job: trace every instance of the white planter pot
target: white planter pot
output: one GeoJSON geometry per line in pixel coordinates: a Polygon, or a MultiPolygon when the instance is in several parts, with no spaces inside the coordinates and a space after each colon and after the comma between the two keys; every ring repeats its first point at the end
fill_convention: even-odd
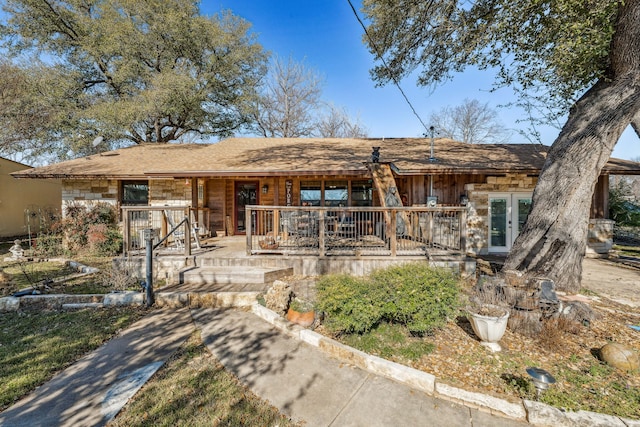
{"type": "Polygon", "coordinates": [[[469,318],[472,327],[475,333],[481,341],[481,345],[485,346],[494,352],[500,351],[501,348],[498,342],[503,336],[506,330],[507,322],[509,315],[509,310],[504,308],[492,305],[487,305],[487,307],[498,310],[502,310],[505,314],[498,317],[491,316],[487,316],[471,312],[469,318]]]}

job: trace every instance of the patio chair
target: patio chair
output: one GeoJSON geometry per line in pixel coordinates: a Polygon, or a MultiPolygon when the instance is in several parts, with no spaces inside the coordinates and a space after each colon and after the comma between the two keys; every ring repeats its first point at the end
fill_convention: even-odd
{"type": "MultiPolygon", "coordinates": [[[[175,230],[173,234],[175,243],[177,249],[184,249],[185,239],[185,233],[183,227],[175,230]]],[[[191,222],[191,236],[195,239],[196,247],[201,250],[201,245],[199,239],[199,228],[196,222],[191,222]]],[[[176,226],[170,211],[164,210],[164,213],[170,228],[172,231],[176,226]]]]}
{"type": "MultiPolygon", "coordinates": [[[[180,228],[174,231],[172,235],[174,236],[174,242],[176,246],[176,249],[181,250],[179,249],[184,249],[185,239],[185,234],[184,229],[180,228]]],[[[168,232],[175,229],[176,225],[171,212],[164,210],[164,214],[170,229],[168,232]]]]}

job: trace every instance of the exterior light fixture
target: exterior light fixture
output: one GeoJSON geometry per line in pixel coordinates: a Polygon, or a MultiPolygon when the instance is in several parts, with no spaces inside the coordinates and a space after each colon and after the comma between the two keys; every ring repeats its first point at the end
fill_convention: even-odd
{"type": "Polygon", "coordinates": [[[262,186],[262,192],[263,194],[267,194],[268,192],[268,188],[269,190],[268,184],[267,186],[266,184],[262,186]]]}
{"type": "Polygon", "coordinates": [[[539,400],[542,393],[548,389],[550,385],[556,382],[555,378],[548,372],[543,369],[535,367],[529,367],[525,370],[532,378],[535,387],[538,400],[539,400]]]}

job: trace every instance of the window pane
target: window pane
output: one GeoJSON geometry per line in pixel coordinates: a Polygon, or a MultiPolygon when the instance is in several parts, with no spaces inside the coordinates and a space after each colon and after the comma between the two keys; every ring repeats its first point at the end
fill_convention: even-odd
{"type": "Polygon", "coordinates": [[[305,205],[314,206],[320,206],[321,200],[321,183],[318,181],[301,181],[301,204],[307,206],[305,205]]]}
{"type": "Polygon", "coordinates": [[[490,242],[491,246],[506,246],[507,218],[507,200],[503,198],[497,198],[495,199],[490,199],[490,222],[491,226],[490,233],[490,242]]]}
{"type": "Polygon", "coordinates": [[[325,206],[347,206],[348,200],[348,185],[347,181],[327,181],[325,184],[325,206]]]}
{"type": "Polygon", "coordinates": [[[518,199],[518,214],[517,233],[519,234],[521,231],[525,222],[526,222],[528,216],[531,208],[531,199],[518,199]]]}
{"type": "Polygon", "coordinates": [[[373,206],[373,190],[371,181],[352,181],[351,189],[351,194],[352,206],[373,206]]]}
{"type": "Polygon", "coordinates": [[[149,194],[148,182],[128,182],[124,181],[122,185],[122,199],[121,203],[124,205],[148,205],[148,192],[149,194]]]}

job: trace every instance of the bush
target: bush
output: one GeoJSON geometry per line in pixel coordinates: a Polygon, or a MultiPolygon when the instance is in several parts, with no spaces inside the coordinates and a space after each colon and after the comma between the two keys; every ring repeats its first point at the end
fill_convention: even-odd
{"type": "Polygon", "coordinates": [[[624,181],[620,181],[616,187],[610,189],[609,196],[609,215],[618,225],[629,226],[640,226],[640,206],[634,203],[630,200],[632,193],[630,185],[624,181]]]}
{"type": "Polygon", "coordinates": [[[456,278],[450,270],[432,268],[425,264],[419,263],[412,263],[376,271],[371,276],[371,280],[375,289],[385,289],[387,301],[383,306],[385,320],[406,325],[411,333],[420,335],[431,332],[440,327],[457,311],[459,291],[456,278]]]}
{"type": "Polygon", "coordinates": [[[318,308],[326,313],[325,323],[328,329],[337,334],[346,333],[363,333],[370,330],[382,321],[401,324],[407,327],[412,334],[422,335],[433,331],[442,325],[457,312],[459,305],[459,289],[456,277],[448,270],[430,268],[427,264],[413,263],[375,271],[367,278],[356,278],[345,275],[332,275],[321,278],[317,285],[318,297],[318,308]]]}
{"type": "Polygon", "coordinates": [[[326,313],[325,323],[328,329],[336,333],[363,333],[369,330],[379,322],[381,315],[380,307],[373,298],[369,284],[365,279],[353,277],[346,275],[329,275],[321,278],[316,286],[318,301],[316,305],[319,311],[326,313]]]}
{"type": "Polygon", "coordinates": [[[99,256],[108,256],[117,254],[121,250],[123,239],[118,229],[116,210],[112,205],[105,203],[97,203],[90,206],[82,204],[71,204],[66,207],[66,214],[64,218],[52,224],[49,234],[40,234],[37,241],[36,252],[40,255],[50,256],[64,254],[71,254],[88,250],[99,256]]]}
{"type": "Polygon", "coordinates": [[[54,257],[67,255],[62,244],[62,236],[54,233],[40,233],[34,242],[33,251],[35,255],[42,257],[54,257]]]}

